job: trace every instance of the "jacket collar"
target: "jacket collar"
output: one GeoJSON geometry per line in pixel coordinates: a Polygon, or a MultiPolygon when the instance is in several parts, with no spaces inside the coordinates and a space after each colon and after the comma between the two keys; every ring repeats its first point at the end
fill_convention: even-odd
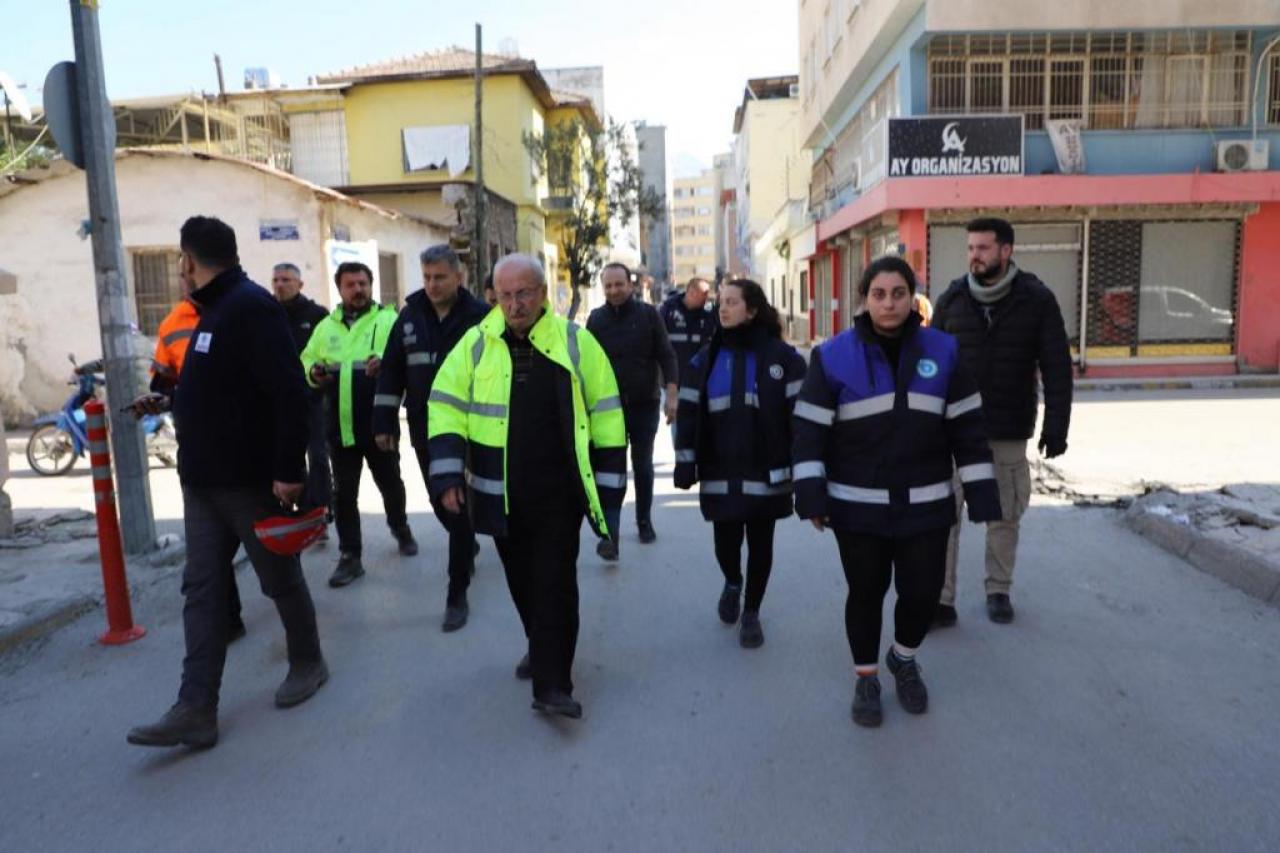
{"type": "MultiPolygon", "coordinates": [[[[867,311],[863,311],[854,317],[854,329],[860,340],[866,343],[874,343],[876,334],[867,311]]],[[[913,309],[904,324],[902,335],[904,341],[915,334],[922,324],[922,316],[913,309]]]]}
{"type": "Polygon", "coordinates": [[[211,305],[218,300],[230,290],[234,284],[246,277],[242,269],[238,265],[222,271],[212,279],[204,286],[194,291],[191,296],[191,300],[199,307],[211,305]]]}

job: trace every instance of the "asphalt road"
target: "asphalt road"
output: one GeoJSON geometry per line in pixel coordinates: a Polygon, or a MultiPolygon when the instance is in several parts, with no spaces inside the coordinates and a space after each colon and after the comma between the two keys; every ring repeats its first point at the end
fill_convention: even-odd
{"type": "MultiPolygon", "coordinates": [[[[126,729],[159,716],[175,696],[182,655],[178,586],[155,587],[133,605],[149,636],[126,648],[97,647],[103,614],[93,613],[43,642],[0,659],[0,849],[9,850],[670,850],[725,851],[832,850],[1274,850],[1280,837],[1280,744],[1275,735],[1280,695],[1280,613],[1173,558],[1119,526],[1113,513],[1037,500],[1025,522],[1011,627],[987,622],[981,592],[981,531],[970,526],[963,538],[959,626],[927,637],[920,658],[933,697],[928,715],[911,718],[897,706],[885,674],[886,720],[879,730],[860,730],[849,720],[853,668],[842,628],[844,586],[833,539],[791,519],[778,530],[775,570],[763,611],[766,646],[746,652],[714,615],[721,579],[693,496],[671,491],[664,466],[655,518],[659,543],[639,546],[624,510],[623,559],[617,568],[601,565],[585,533],[580,568],[582,627],[575,677],[587,716],[582,722],[549,721],[529,710],[529,687],[511,675],[523,643],[492,544],[486,541],[471,596],[472,621],[460,634],[442,635],[444,537],[429,513],[412,515],[424,554],[402,560],[371,501],[365,519],[367,576],[344,591],[325,587],[335,548],[305,557],[333,679],[310,703],[284,712],[272,707],[272,692],[285,671],[283,636],[271,605],[242,571],[249,636],[231,648],[221,712],[222,741],[213,751],[148,750],[125,744],[126,729]]],[[[425,507],[417,477],[409,475],[412,509],[425,507]]]]}

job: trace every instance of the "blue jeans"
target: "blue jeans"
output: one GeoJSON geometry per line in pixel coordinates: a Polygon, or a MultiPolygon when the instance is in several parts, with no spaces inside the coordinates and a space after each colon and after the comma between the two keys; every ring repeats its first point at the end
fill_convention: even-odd
{"type": "MultiPolygon", "coordinates": [[[[630,451],[636,494],[636,519],[638,524],[648,523],[651,519],[651,512],[655,477],[653,461],[654,445],[658,428],[661,405],[658,398],[641,402],[625,404],[623,409],[625,425],[630,451]]],[[[621,511],[619,507],[605,511],[611,537],[616,541],[619,535],[621,511]]]]}

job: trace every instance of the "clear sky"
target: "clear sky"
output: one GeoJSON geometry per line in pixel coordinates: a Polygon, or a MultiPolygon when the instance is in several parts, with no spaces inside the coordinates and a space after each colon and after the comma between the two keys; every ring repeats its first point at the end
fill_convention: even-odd
{"type": "MultiPolygon", "coordinates": [[[[477,0],[467,3],[424,0],[101,0],[100,17],[110,98],[217,90],[212,54],[221,54],[228,89],[240,89],[245,67],[270,66],[288,86],[305,86],[308,75],[453,45],[474,46],[474,23],[484,25],[485,50],[495,50],[503,39],[514,39],[520,54],[544,67],[604,65],[606,107],[617,121],[643,120],[668,126],[668,155],[676,176],[692,174],[729,145],[733,114],[748,78],[796,73],[798,64],[796,0],[477,0]]],[[[38,105],[44,76],[52,63],[74,58],[67,0],[0,0],[0,68],[26,87],[29,100],[38,105]]]]}

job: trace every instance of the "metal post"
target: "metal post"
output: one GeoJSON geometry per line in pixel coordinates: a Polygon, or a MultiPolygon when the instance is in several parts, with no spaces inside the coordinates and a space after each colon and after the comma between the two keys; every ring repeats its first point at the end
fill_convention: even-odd
{"type": "Polygon", "coordinates": [[[483,161],[483,75],[482,28],[478,22],[475,26],[475,120],[474,147],[475,190],[474,206],[475,210],[475,228],[473,256],[475,260],[475,279],[472,283],[472,289],[477,295],[481,293],[485,276],[489,268],[487,245],[487,195],[485,185],[483,161]]]}
{"type": "Polygon", "coordinates": [[[1089,315],[1089,304],[1088,300],[1089,292],[1090,241],[1091,219],[1087,213],[1083,221],[1082,255],[1081,264],[1081,280],[1079,336],[1079,372],[1082,377],[1087,369],[1087,330],[1089,315]]]}
{"type": "Polygon", "coordinates": [[[84,156],[101,339],[110,408],[110,431],[125,552],[133,555],[155,549],[156,538],[149,491],[147,464],[142,433],[136,420],[119,407],[137,396],[136,357],[122,247],[114,167],[115,122],[106,94],[96,0],[70,0],[76,59],[77,92],[84,156]]]}

